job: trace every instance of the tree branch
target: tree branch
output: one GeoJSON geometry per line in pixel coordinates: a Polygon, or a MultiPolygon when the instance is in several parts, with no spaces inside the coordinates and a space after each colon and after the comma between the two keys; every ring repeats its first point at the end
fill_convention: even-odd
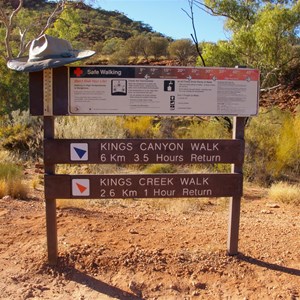
{"type": "Polygon", "coordinates": [[[235,22],[237,22],[236,18],[230,15],[225,13],[221,13],[215,10],[211,7],[203,3],[198,0],[194,0],[194,5],[201,10],[212,16],[221,16],[226,17],[234,21],[235,22]]]}
{"type": "Polygon", "coordinates": [[[19,2],[18,7],[14,10],[12,12],[9,17],[7,15],[2,7],[0,9],[0,21],[4,24],[5,30],[5,36],[4,41],[6,53],[6,55],[5,59],[8,60],[12,58],[12,51],[10,43],[11,38],[11,34],[13,25],[13,21],[15,17],[23,7],[23,0],[19,0],[19,2]]]}
{"type": "Polygon", "coordinates": [[[50,26],[55,22],[55,18],[63,12],[66,0],[64,0],[59,2],[58,2],[56,7],[54,11],[52,13],[47,20],[47,22],[44,28],[43,28],[38,36],[39,36],[43,35],[50,26]]]}
{"type": "MultiPolygon", "coordinates": [[[[42,29],[36,38],[37,38],[44,34],[48,28],[50,28],[57,18],[63,11],[65,7],[65,0],[58,2],[54,10],[48,18],[46,24],[42,29]]],[[[36,25],[37,24],[30,24],[27,28],[23,30],[23,33],[19,28],[20,36],[20,50],[18,54],[18,57],[22,56],[30,46],[32,42],[32,40],[26,43],[26,36],[29,31],[32,27],[36,25]]]]}
{"type": "Polygon", "coordinates": [[[194,34],[191,34],[191,36],[196,48],[196,50],[201,60],[204,67],[206,66],[205,61],[202,55],[201,51],[199,47],[199,41],[198,43],[197,33],[194,20],[194,14],[193,10],[194,0],[188,0],[189,5],[191,14],[189,14],[186,10],[182,9],[187,15],[191,20],[192,22],[192,26],[194,34]]]}

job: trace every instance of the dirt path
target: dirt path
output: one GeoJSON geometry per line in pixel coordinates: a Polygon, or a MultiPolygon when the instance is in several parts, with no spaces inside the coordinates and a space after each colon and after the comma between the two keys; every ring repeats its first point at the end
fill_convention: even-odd
{"type": "Polygon", "coordinates": [[[300,208],[280,204],[275,206],[271,199],[262,198],[263,192],[258,189],[249,189],[246,193],[242,206],[239,249],[241,253],[236,257],[226,256],[228,205],[227,200],[202,200],[183,203],[175,199],[173,206],[161,200],[108,202],[104,205],[97,205],[84,208],[67,208],[58,210],[59,265],[53,269],[47,265],[44,208],[43,202],[40,198],[26,201],[0,199],[0,299],[172,299],[300,299],[300,208]]]}

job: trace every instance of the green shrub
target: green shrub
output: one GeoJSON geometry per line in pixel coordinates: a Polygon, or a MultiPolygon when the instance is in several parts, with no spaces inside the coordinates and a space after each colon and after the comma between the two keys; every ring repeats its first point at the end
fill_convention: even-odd
{"type": "Polygon", "coordinates": [[[1,119],[0,134],[0,141],[2,148],[3,148],[25,159],[36,159],[42,156],[42,143],[43,139],[42,124],[42,119],[37,117],[33,117],[29,115],[29,111],[22,111],[18,110],[12,112],[10,116],[7,116],[1,119]]]}
{"type": "Polygon", "coordinates": [[[126,137],[131,138],[152,138],[156,136],[158,129],[157,127],[153,126],[154,124],[154,117],[150,116],[143,116],[139,117],[125,116],[127,117],[120,118],[119,121],[120,126],[126,131],[126,137]]]}
{"type": "Polygon", "coordinates": [[[187,138],[200,139],[222,139],[231,138],[231,134],[226,127],[223,122],[219,121],[215,119],[209,118],[210,119],[205,119],[201,121],[197,120],[194,120],[189,127],[189,129],[186,135],[187,138]]]}
{"type": "Polygon", "coordinates": [[[69,116],[67,117],[57,117],[56,120],[55,127],[56,131],[55,134],[57,138],[115,138],[125,138],[125,130],[120,126],[119,121],[119,117],[111,116],[69,116]]]}
{"type": "Polygon", "coordinates": [[[20,179],[22,176],[22,170],[19,166],[9,163],[0,163],[0,179],[5,180],[16,179],[20,179]]]}
{"type": "Polygon", "coordinates": [[[0,198],[1,198],[6,195],[9,195],[14,198],[22,199],[26,199],[27,197],[28,191],[27,186],[22,183],[22,179],[23,175],[22,170],[20,167],[10,163],[0,163],[0,198]]]}
{"type": "MultiPolygon", "coordinates": [[[[57,117],[55,125],[56,130],[55,134],[57,138],[83,139],[88,138],[94,139],[111,138],[115,138],[117,139],[125,137],[125,131],[119,124],[119,117],[111,116],[69,116],[67,117],[57,117]]],[[[118,166],[110,164],[100,164],[76,165],[62,164],[57,166],[57,172],[63,174],[89,174],[93,173],[98,174],[117,173],[118,166]]]]}
{"type": "Polygon", "coordinates": [[[177,170],[175,165],[171,164],[150,164],[152,165],[148,165],[144,170],[144,173],[149,174],[166,173],[175,173],[177,170]]]}
{"type": "Polygon", "coordinates": [[[297,174],[298,176],[300,173],[300,114],[293,116],[289,114],[284,121],[283,125],[279,133],[279,141],[278,146],[276,150],[276,159],[274,162],[274,167],[277,174],[283,173],[287,172],[293,175],[297,174]]]}
{"type": "Polygon", "coordinates": [[[267,185],[271,184],[274,180],[278,179],[279,174],[276,171],[274,164],[279,143],[279,139],[283,124],[287,114],[277,109],[274,109],[269,111],[263,110],[259,113],[259,115],[251,119],[246,129],[245,134],[246,147],[245,152],[245,156],[244,173],[247,180],[256,182],[260,184],[267,185]]]}

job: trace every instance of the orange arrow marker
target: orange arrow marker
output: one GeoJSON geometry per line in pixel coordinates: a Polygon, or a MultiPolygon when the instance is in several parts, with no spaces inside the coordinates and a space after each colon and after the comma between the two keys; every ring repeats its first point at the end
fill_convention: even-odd
{"type": "Polygon", "coordinates": [[[76,183],[77,187],[81,193],[82,193],[88,188],[78,183],[76,183]]]}

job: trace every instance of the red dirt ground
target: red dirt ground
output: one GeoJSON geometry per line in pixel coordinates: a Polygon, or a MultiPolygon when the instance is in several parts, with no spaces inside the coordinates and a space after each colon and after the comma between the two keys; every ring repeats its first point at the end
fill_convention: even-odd
{"type": "Polygon", "coordinates": [[[35,190],[30,200],[0,200],[0,299],[143,299],[300,299],[300,208],[277,203],[267,198],[265,190],[253,187],[247,187],[242,204],[240,228],[239,254],[233,258],[226,254],[228,215],[228,203],[226,199],[197,200],[123,200],[87,205],[82,208],[58,208],[58,229],[59,261],[57,267],[50,267],[47,263],[47,259],[44,206],[40,191],[35,190]]]}

